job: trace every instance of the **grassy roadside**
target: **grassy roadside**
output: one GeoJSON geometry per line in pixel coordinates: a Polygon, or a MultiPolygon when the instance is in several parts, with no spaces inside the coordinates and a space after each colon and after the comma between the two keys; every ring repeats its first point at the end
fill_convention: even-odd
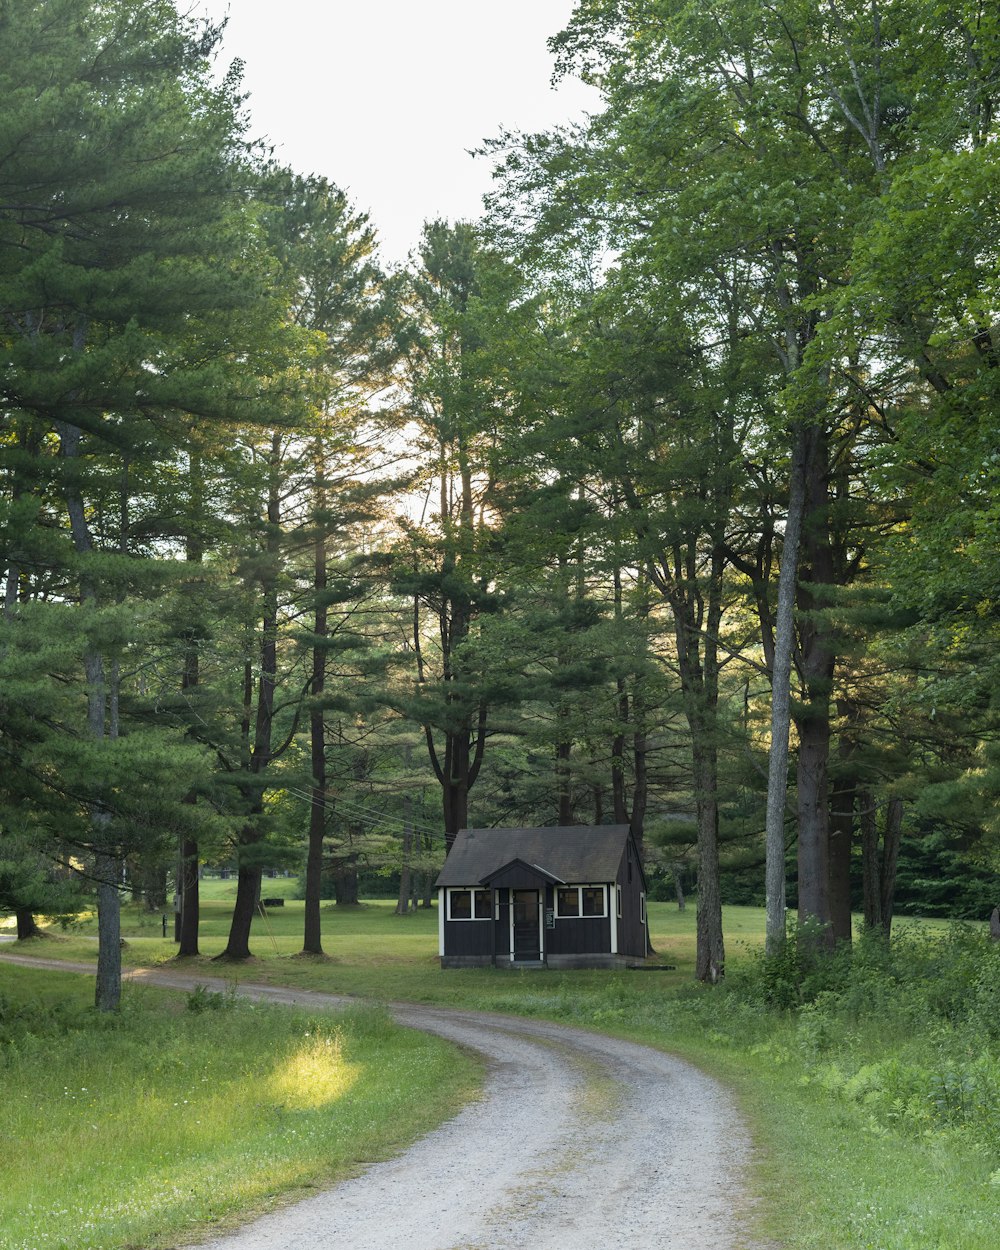
{"type": "MultiPolygon", "coordinates": [[[[509,973],[486,969],[443,973],[436,964],[436,914],[394,917],[389,903],[324,914],[327,960],[301,959],[301,905],[290,901],[258,927],[253,964],[228,971],[235,977],[384,999],[408,999],[546,1017],[625,1036],[682,1054],[735,1088],[761,1148],[753,1174],[760,1232],[799,1250],[977,1250],[1000,1228],[1000,1060],[991,1021],[1000,1019],[992,984],[1000,985],[1000,968],[985,967],[973,934],[951,939],[945,925],[921,925],[894,963],[871,964],[863,950],[851,967],[835,969],[824,980],[815,970],[787,969],[786,981],[763,982],[753,955],[763,935],[763,917],[753,909],[726,909],[730,975],[724,990],[704,991],[693,986],[694,913],[655,903],[650,908],[653,939],[662,960],[677,965],[674,972],[509,973]]],[[[173,947],[132,918],[126,956],[139,965],[169,959],[173,947]]],[[[202,949],[222,949],[229,904],[208,899],[202,949]]],[[[68,940],[36,943],[42,954],[93,957],[93,941],[83,930],[68,940]]],[[[185,971],[225,976],[225,966],[206,960],[184,961],[185,971]]]]}
{"type": "Polygon", "coordinates": [[[475,1062],[438,1039],[398,1028],[384,1011],[365,1005],[341,1013],[295,1011],[199,992],[186,997],[146,987],[127,990],[120,1019],[97,1018],[90,1009],[91,979],[0,964],[0,1065],[5,1094],[0,1134],[0,1245],[5,1250],[108,1250],[176,1244],[198,1230],[219,1231],[293,1194],[336,1180],[399,1151],[474,1096],[481,1075],[475,1062]]]}

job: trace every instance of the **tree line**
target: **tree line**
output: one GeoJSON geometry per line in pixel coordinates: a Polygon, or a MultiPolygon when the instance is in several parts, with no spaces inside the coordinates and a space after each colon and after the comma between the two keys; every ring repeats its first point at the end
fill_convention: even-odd
{"type": "Polygon", "coordinates": [[[362,868],[400,872],[401,909],[465,825],[628,822],[661,872],[697,880],[698,977],[723,975],[722,885],[729,870],[757,873],[766,892],[769,950],[782,945],[789,881],[800,913],[829,941],[850,940],[852,906],[888,934],[901,842],[948,846],[963,864],[996,869],[997,342],[999,15],[990,3],[779,1],[582,0],[553,46],[560,67],[599,86],[604,107],[579,125],[539,135],[504,134],[486,144],[497,174],[481,223],[429,222],[408,267],[385,269],[372,222],[329,180],[279,167],[249,136],[237,70],[213,72],[222,30],[152,4],[5,1],[0,7],[0,302],[5,363],[0,422],[3,601],[0,623],[0,903],[24,916],[73,908],[73,880],[96,892],[100,923],[98,1006],[114,1008],[120,979],[119,902],[122,883],[170,871],[181,888],[180,954],[198,953],[198,864],[234,861],[240,879],[225,956],[246,959],[264,869],[295,864],[305,879],[304,951],[320,954],[323,875],[349,904],[362,868]]]}

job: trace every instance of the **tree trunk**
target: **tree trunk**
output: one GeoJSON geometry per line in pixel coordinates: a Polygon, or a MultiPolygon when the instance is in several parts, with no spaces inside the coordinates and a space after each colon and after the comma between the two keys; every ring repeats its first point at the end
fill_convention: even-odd
{"type": "Polygon", "coordinates": [[[396,914],[403,915],[408,914],[410,903],[411,881],[410,864],[411,860],[413,839],[413,820],[412,813],[413,805],[411,795],[405,794],[403,801],[403,815],[404,827],[399,890],[397,899],[396,914]]]}
{"type": "Polygon", "coordinates": [[[833,935],[830,925],[830,810],[829,763],[831,739],[831,696],[835,666],[834,632],[826,615],[827,600],[825,594],[835,581],[830,528],[829,469],[829,439],[824,426],[818,423],[810,429],[805,474],[805,496],[798,579],[799,633],[799,663],[803,695],[795,719],[799,740],[797,776],[798,818],[798,907],[800,924],[808,919],[822,926],[824,942],[832,945],[833,935]]]}
{"type": "Polygon", "coordinates": [[[882,927],[887,939],[891,936],[891,928],[894,915],[894,906],[899,848],[900,848],[903,811],[903,803],[901,799],[895,798],[890,800],[887,808],[883,838],[882,875],[881,901],[882,927]]]}
{"type": "MultiPolygon", "coordinates": [[[[243,961],[251,956],[249,944],[251,925],[259,903],[262,868],[257,849],[265,836],[263,825],[263,785],[258,779],[272,763],[273,718],[277,671],[278,597],[278,576],[281,542],[281,505],[280,482],[281,436],[275,431],[270,448],[265,559],[260,577],[262,608],[260,646],[260,673],[258,683],[253,745],[246,765],[250,778],[245,789],[251,796],[249,818],[244,826],[240,841],[243,851],[250,850],[250,856],[240,855],[237,896],[226,949],[217,957],[243,961]]],[[[244,690],[244,729],[249,732],[250,701],[252,697],[252,674],[249,664],[245,667],[244,690]]]]}
{"type": "Polygon", "coordinates": [[[771,676],[772,697],[765,840],[766,950],[769,955],[776,954],[784,944],[786,883],[785,868],[785,821],[788,775],[791,677],[795,627],[794,616],[798,558],[804,508],[808,431],[800,424],[795,433],[790,482],[790,491],[779,575],[774,637],[774,657],[771,676]]]}
{"type": "Polygon", "coordinates": [[[337,906],[357,906],[359,902],[359,884],[357,867],[353,864],[348,864],[339,869],[334,875],[334,895],[337,906]]]}
{"type": "Polygon", "coordinates": [[[877,818],[873,797],[864,791],[858,795],[862,848],[863,892],[863,905],[864,923],[868,930],[882,929],[881,888],[877,818]]]}
{"type": "Polygon", "coordinates": [[[797,769],[798,820],[798,922],[813,921],[828,929],[830,916],[829,893],[829,863],[828,856],[830,832],[829,821],[830,799],[827,775],[830,735],[829,718],[819,715],[801,715],[796,718],[799,737],[797,769]]]}
{"type": "Polygon", "coordinates": [[[181,844],[181,909],[178,957],[198,956],[199,952],[199,930],[200,908],[199,846],[197,841],[184,837],[181,844]]]}
{"type": "Polygon", "coordinates": [[[679,911],[684,911],[686,906],[686,901],[683,886],[683,865],[675,862],[672,866],[672,871],[674,880],[675,896],[679,911]]]}
{"type": "Polygon", "coordinates": [[[445,760],[451,765],[443,787],[443,806],[446,852],[450,852],[458,832],[468,827],[469,768],[468,764],[469,750],[468,734],[464,731],[457,734],[449,734],[445,760]]]}
{"type": "Polygon", "coordinates": [[[901,799],[891,799],[887,807],[880,855],[877,812],[873,796],[868,793],[859,793],[860,822],[862,834],[864,916],[866,928],[881,932],[887,940],[890,936],[894,907],[896,875],[901,834],[903,807],[901,799]]]}
{"type": "Polygon", "coordinates": [[[644,851],[644,823],[648,800],[647,739],[643,726],[643,706],[637,689],[632,708],[636,716],[637,727],[632,740],[634,767],[634,777],[631,813],[629,819],[630,830],[635,841],[640,858],[644,851]]]}
{"type": "Polygon", "coordinates": [[[95,859],[95,875],[97,880],[98,947],[95,1005],[99,1012],[116,1012],[120,1006],[121,984],[121,951],[120,896],[119,892],[121,860],[112,850],[98,850],[95,859]]]}
{"type": "MultiPolygon", "coordinates": [[[[566,827],[573,824],[573,804],[570,765],[572,743],[564,740],[557,743],[555,750],[555,768],[557,792],[557,825],[566,827]]],[[[564,718],[566,713],[560,710],[559,717],[564,718]]]]}
{"type": "Polygon", "coordinates": [[[237,892],[226,949],[216,958],[225,958],[235,960],[244,960],[252,957],[249,942],[252,923],[257,912],[259,904],[262,870],[241,865],[238,871],[237,882],[237,892]]]}
{"type": "MultiPolygon", "coordinates": [[[[115,1011],[119,1008],[121,987],[120,908],[121,859],[119,851],[108,842],[109,815],[98,803],[91,810],[92,842],[98,886],[98,968],[94,1003],[101,1012],[115,1011]]],[[[117,735],[117,691],[112,688],[112,710],[109,733],[105,664],[102,651],[88,640],[83,658],[87,689],[87,729],[91,740],[98,742],[117,735]]],[[[93,555],[93,541],[83,499],[77,481],[71,476],[64,496],[74,548],[85,567],[81,575],[81,602],[85,613],[98,607],[97,587],[86,568],[86,560],[93,555]]],[[[61,423],[56,426],[60,439],[60,457],[71,462],[80,461],[82,433],[78,427],[61,423]]],[[[81,327],[74,334],[74,347],[82,352],[86,337],[81,327]]]]}
{"type": "MultiPolygon", "coordinates": [[[[200,899],[199,876],[200,853],[198,842],[193,838],[182,835],[179,851],[179,922],[177,927],[178,957],[194,957],[199,955],[200,899]]],[[[200,527],[203,523],[205,500],[201,456],[192,449],[189,461],[189,475],[191,494],[191,517],[186,541],[185,559],[189,563],[200,567],[204,558],[204,542],[200,527]]],[[[200,622],[194,621],[185,652],[182,679],[182,692],[195,691],[200,683],[200,622]]],[[[184,801],[192,807],[197,803],[197,796],[190,793],[184,801]]]]}
{"type": "Polygon", "coordinates": [[[147,912],[154,913],[162,912],[167,905],[168,882],[168,870],[166,865],[161,862],[151,864],[139,862],[138,880],[133,877],[130,870],[130,883],[134,899],[138,895],[141,899],[147,912]]]}
{"type": "Polygon", "coordinates": [[[697,819],[698,873],[696,978],[714,984],[724,975],[725,959],[718,860],[718,807],[716,795],[717,767],[715,747],[699,745],[694,748],[694,777],[697,819]]]}
{"type": "Polygon", "coordinates": [[[17,940],[21,941],[36,937],[44,936],[44,932],[37,924],[31,908],[15,908],[17,940]]]}
{"type": "Polygon", "coordinates": [[[322,955],[321,912],[323,846],[326,829],[327,772],[326,765],[326,719],[322,702],[325,691],[326,661],[325,641],[328,634],[328,615],[325,597],[328,583],[327,544],[324,520],[326,506],[325,457],[322,441],[318,439],[314,455],[315,481],[314,524],[316,528],[314,543],[314,590],[316,597],[314,613],[314,634],[316,639],[312,651],[310,734],[312,780],[310,802],[310,817],[305,882],[303,953],[322,955]]]}
{"type": "MultiPolygon", "coordinates": [[[[829,894],[831,931],[836,942],[850,942],[852,937],[851,878],[851,859],[854,831],[855,779],[845,774],[840,777],[832,790],[830,820],[829,861],[829,894]]],[[[842,739],[840,752],[842,769],[848,769],[852,747],[842,739]]]]}

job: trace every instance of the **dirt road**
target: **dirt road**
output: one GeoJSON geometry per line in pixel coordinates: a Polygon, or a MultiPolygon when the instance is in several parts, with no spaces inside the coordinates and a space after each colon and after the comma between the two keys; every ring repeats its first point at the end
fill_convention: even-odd
{"type": "MultiPolygon", "coordinates": [[[[237,1232],[197,1244],[200,1250],[453,1250],[565,1250],[565,1246],[613,1250],[765,1250],[745,1232],[746,1203],[742,1177],[752,1148],[731,1097],[721,1085],[682,1061],[652,1049],[567,1027],[508,1017],[399,1005],[392,1008],[399,1023],[438,1034],[487,1057],[490,1069],[483,1097],[399,1156],[327,1191],[258,1219],[237,1232]]],[[[345,1002],[331,995],[241,984],[238,991],[256,998],[322,1009],[345,1002]]],[[[134,979],[187,990],[208,980],[168,972],[135,973],[134,979]]]]}

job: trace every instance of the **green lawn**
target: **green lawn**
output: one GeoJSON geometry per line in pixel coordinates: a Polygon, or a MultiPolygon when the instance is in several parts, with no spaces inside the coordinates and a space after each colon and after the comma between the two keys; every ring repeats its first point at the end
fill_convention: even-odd
{"type": "MultiPolygon", "coordinates": [[[[202,958],[184,961],[187,968],[200,968],[214,976],[230,974],[240,979],[272,980],[332,992],[423,1001],[459,1002],[470,992],[504,994],[514,973],[486,969],[442,972],[438,962],[438,927],[436,907],[397,917],[392,900],[374,900],[343,910],[330,903],[323,908],[324,961],[301,956],[304,903],[291,897],[297,885],[293,877],[265,881],[263,897],[283,896],[287,899],[283,907],[269,908],[254,921],[251,944],[255,959],[243,966],[211,962],[225,947],[236,883],[213,878],[202,883],[200,942],[202,958]]],[[[696,937],[694,907],[679,912],[675,904],[649,903],[651,937],[657,954],[654,962],[675,965],[675,971],[630,973],[639,993],[689,983],[693,975],[696,937]]],[[[161,914],[150,915],[135,905],[124,908],[122,931],[127,943],[123,955],[126,966],[147,966],[175,958],[171,915],[166,940],[162,936],[161,914]]],[[[759,909],[736,907],[724,909],[730,964],[737,966],[747,951],[763,943],[763,914],[759,909]]],[[[51,938],[29,945],[29,950],[61,958],[93,959],[97,922],[90,916],[65,931],[54,931],[51,938]]],[[[546,993],[556,985],[605,987],[607,972],[544,973],[546,993]]]]}

